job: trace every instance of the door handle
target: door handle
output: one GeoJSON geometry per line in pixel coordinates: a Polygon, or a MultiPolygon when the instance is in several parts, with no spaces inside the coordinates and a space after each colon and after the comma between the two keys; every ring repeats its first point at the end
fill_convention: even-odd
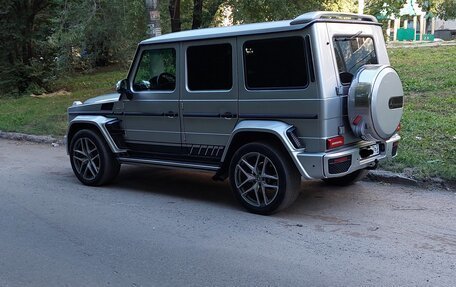
{"type": "Polygon", "coordinates": [[[230,112],[226,112],[226,113],[220,115],[221,118],[227,119],[231,119],[236,117],[236,114],[234,114],[230,112]]]}
{"type": "Polygon", "coordinates": [[[169,118],[174,118],[178,116],[178,114],[172,111],[168,111],[167,113],[164,113],[164,117],[165,116],[169,118]]]}

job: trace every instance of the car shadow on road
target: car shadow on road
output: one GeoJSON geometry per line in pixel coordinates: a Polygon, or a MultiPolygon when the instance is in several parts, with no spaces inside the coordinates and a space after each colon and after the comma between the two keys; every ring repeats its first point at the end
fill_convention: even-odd
{"type": "MultiPolygon", "coordinates": [[[[148,192],[157,194],[161,194],[182,199],[199,201],[226,207],[230,209],[237,209],[242,210],[241,206],[238,204],[232,194],[228,180],[221,182],[212,180],[212,174],[200,172],[152,167],[142,166],[124,166],[114,184],[117,187],[138,192],[148,192]]],[[[333,207],[356,207],[356,204],[365,188],[358,184],[348,187],[332,187],[320,181],[303,181],[301,185],[300,195],[296,202],[286,210],[279,213],[281,217],[285,217],[314,211],[319,211],[333,207]]]]}
{"type": "Polygon", "coordinates": [[[138,192],[147,192],[169,196],[178,199],[194,200],[214,204],[220,205],[234,209],[238,208],[235,200],[231,193],[231,190],[228,181],[221,182],[212,180],[212,174],[209,173],[153,167],[141,166],[122,166],[121,172],[113,184],[120,188],[138,192]]]}

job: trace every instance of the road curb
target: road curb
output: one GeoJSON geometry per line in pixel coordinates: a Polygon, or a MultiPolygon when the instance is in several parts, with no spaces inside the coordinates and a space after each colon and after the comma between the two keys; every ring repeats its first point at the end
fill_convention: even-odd
{"type": "Polygon", "coordinates": [[[372,170],[367,174],[367,179],[373,181],[377,181],[389,183],[399,184],[413,186],[418,186],[419,182],[416,180],[412,178],[400,173],[396,173],[388,171],[382,170],[372,170]]]}
{"type": "Polygon", "coordinates": [[[450,191],[456,191],[456,182],[452,181],[448,181],[438,177],[420,180],[415,179],[410,176],[403,173],[396,173],[384,170],[371,170],[367,176],[365,180],[367,181],[384,182],[384,183],[397,184],[411,186],[418,186],[428,188],[435,188],[444,189],[450,191]]]}
{"type": "Polygon", "coordinates": [[[24,134],[25,133],[6,132],[0,131],[0,138],[11,140],[24,141],[47,144],[54,144],[63,145],[64,143],[64,139],[62,138],[55,138],[51,136],[43,136],[24,134]]]}

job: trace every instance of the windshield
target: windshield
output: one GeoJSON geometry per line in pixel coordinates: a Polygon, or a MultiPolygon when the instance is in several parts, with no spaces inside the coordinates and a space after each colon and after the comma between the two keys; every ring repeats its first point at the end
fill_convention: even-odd
{"type": "Polygon", "coordinates": [[[364,36],[358,36],[340,36],[334,37],[334,46],[337,64],[341,82],[344,84],[349,84],[357,70],[362,66],[368,64],[378,64],[377,56],[376,56],[374,44],[372,38],[364,36]]]}

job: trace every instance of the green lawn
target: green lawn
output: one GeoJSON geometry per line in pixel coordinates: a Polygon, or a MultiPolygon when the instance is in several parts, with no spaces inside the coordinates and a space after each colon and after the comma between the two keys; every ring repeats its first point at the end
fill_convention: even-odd
{"type": "Polygon", "coordinates": [[[127,71],[121,69],[108,68],[110,69],[102,69],[92,74],[76,75],[61,79],[55,84],[56,89],[64,88],[72,94],[68,96],[61,96],[49,98],[34,98],[29,96],[25,96],[17,99],[0,99],[0,130],[5,131],[11,131],[42,135],[46,135],[61,136],[65,134],[67,125],[66,112],[68,107],[76,100],[84,100],[94,96],[114,91],[114,86],[117,81],[126,77],[127,71]]]}
{"type": "MultiPolygon", "coordinates": [[[[392,161],[382,164],[382,168],[397,171],[403,171],[406,167],[415,177],[423,179],[438,176],[448,180],[456,181],[456,45],[445,47],[409,48],[400,48],[390,49],[389,53],[392,64],[398,71],[403,82],[405,90],[405,112],[402,122],[402,129],[400,133],[402,137],[398,157],[392,161]]],[[[60,88],[64,88],[71,92],[71,96],[64,96],[49,98],[34,98],[27,96],[17,99],[0,99],[0,130],[59,136],[64,135],[66,128],[66,109],[75,100],[84,100],[93,96],[113,91],[115,82],[125,77],[127,71],[122,68],[101,69],[93,74],[75,75],[58,81],[55,85],[60,88]]]]}
{"type": "Polygon", "coordinates": [[[438,176],[452,181],[456,181],[456,46],[448,46],[445,47],[390,49],[389,53],[392,66],[396,68],[403,82],[405,93],[405,111],[402,121],[402,128],[400,133],[402,137],[397,158],[390,162],[383,164],[383,168],[401,172],[405,168],[410,168],[410,172],[418,178],[428,178],[438,176]]]}

